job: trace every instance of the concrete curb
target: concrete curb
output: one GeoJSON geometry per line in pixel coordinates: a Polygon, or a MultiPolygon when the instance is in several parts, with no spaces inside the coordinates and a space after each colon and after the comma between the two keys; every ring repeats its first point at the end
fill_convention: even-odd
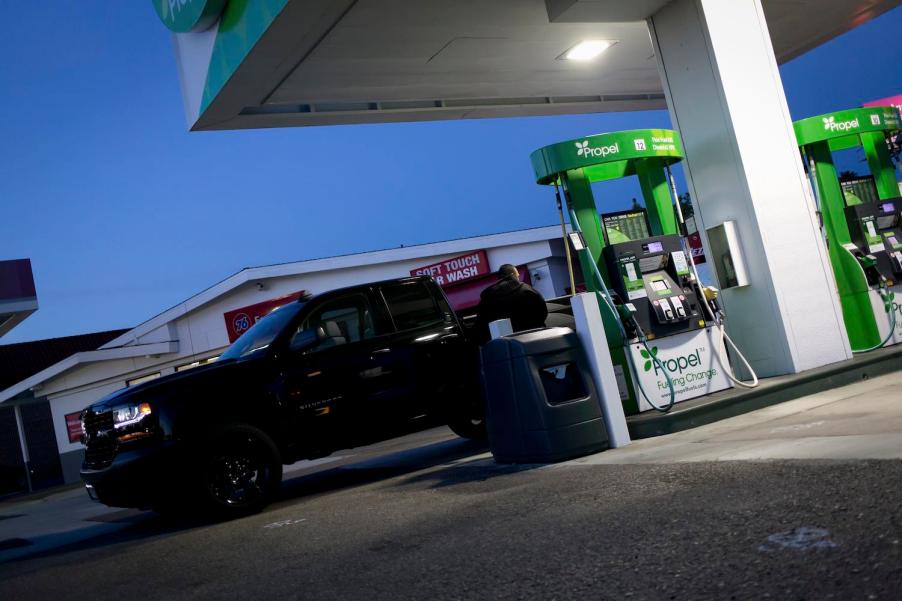
{"type": "Polygon", "coordinates": [[[689,429],[794,399],[836,388],[902,369],[902,344],[854,357],[851,361],[830,365],[795,374],[762,380],[757,389],[731,389],[678,404],[667,414],[653,411],[627,417],[630,436],[634,439],[653,437],[689,429]]]}

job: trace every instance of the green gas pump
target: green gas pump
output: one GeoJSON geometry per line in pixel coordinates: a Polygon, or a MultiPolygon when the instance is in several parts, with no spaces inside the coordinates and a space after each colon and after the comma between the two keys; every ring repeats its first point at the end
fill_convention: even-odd
{"type": "Polygon", "coordinates": [[[846,329],[853,352],[865,352],[902,340],[902,334],[897,328],[898,305],[893,300],[902,279],[902,205],[895,169],[886,142],[887,135],[900,129],[900,116],[894,107],[871,107],[843,111],[802,119],[794,123],[797,140],[805,160],[821,216],[830,259],[837,284],[846,329]],[[862,146],[876,187],[878,201],[864,203],[855,197],[845,197],[833,161],[832,152],[862,146]]]}
{"type": "Polygon", "coordinates": [[[679,227],[682,220],[670,167],[684,158],[679,134],[673,130],[649,129],[600,134],[553,144],[532,152],[531,159],[537,183],[563,189],[572,227],[579,237],[575,243],[588,290],[599,296],[602,319],[626,414],[633,414],[651,409],[667,411],[677,402],[728,388],[734,380],[725,351],[722,317],[712,289],[702,288],[679,227]],[[599,214],[591,184],[632,176],[638,177],[646,209],[599,214]],[[716,328],[722,335],[719,339],[711,333],[716,328]]]}

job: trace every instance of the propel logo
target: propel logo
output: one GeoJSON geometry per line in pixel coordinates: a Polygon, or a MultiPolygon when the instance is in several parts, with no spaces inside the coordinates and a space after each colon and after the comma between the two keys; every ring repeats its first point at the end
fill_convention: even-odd
{"type": "Polygon", "coordinates": [[[837,122],[835,116],[823,117],[824,129],[827,131],[847,131],[853,129],[857,129],[859,126],[859,122],[858,118],[853,119],[853,120],[837,122]]]}
{"type": "Polygon", "coordinates": [[[575,145],[577,149],[577,155],[585,157],[594,157],[603,158],[611,154],[616,154],[620,152],[619,143],[615,143],[607,146],[593,148],[589,146],[589,141],[586,140],[582,142],[576,142],[575,145]]]}
{"type": "Polygon", "coordinates": [[[680,356],[669,359],[661,359],[657,358],[658,347],[652,347],[650,353],[643,349],[639,351],[642,358],[646,359],[643,367],[645,372],[651,371],[653,368],[656,375],[660,374],[661,366],[670,374],[682,374],[685,369],[701,365],[701,360],[700,356],[701,348],[696,348],[695,351],[684,356],[680,356]]]}
{"type": "MultiPolygon", "coordinates": [[[[640,350],[640,354],[643,359],[647,359],[644,363],[644,371],[647,372],[651,370],[653,363],[653,357],[657,356],[658,347],[652,347],[651,353],[644,349],[640,350]]],[[[656,369],[657,372],[657,366],[656,369]]]]}

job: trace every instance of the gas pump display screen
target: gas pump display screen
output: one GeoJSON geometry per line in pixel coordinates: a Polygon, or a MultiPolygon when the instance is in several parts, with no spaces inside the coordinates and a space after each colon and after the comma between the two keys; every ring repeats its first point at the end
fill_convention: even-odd
{"type": "Polygon", "coordinates": [[[654,256],[641,258],[639,262],[639,266],[642,273],[650,273],[654,271],[658,271],[665,268],[665,255],[658,255],[654,256]]]}
{"type": "Polygon", "coordinates": [[[665,281],[661,280],[657,280],[650,282],[651,288],[656,292],[669,292],[669,288],[665,281]]]}
{"type": "Polygon", "coordinates": [[[602,219],[606,237],[611,245],[623,242],[639,240],[650,237],[648,223],[645,211],[624,211],[626,212],[612,213],[602,215],[602,219]]]}
{"type": "Polygon", "coordinates": [[[662,242],[652,242],[647,244],[643,244],[643,249],[648,253],[658,253],[663,252],[663,246],[662,242]]]}
{"type": "Polygon", "coordinates": [[[899,219],[899,214],[891,214],[890,215],[878,216],[876,220],[877,228],[881,230],[892,228],[894,228],[898,225],[899,219]]]}

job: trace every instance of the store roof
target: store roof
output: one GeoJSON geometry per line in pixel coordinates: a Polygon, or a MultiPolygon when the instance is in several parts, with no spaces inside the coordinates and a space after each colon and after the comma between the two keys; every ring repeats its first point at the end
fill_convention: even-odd
{"type": "Polygon", "coordinates": [[[0,346],[0,364],[3,368],[0,372],[0,392],[15,384],[36,374],[78,352],[94,350],[127,331],[123,329],[11,344],[0,346]]]}
{"type": "MultiPolygon", "coordinates": [[[[645,20],[668,0],[454,0],[258,0],[227,3],[222,21],[206,32],[175,34],[176,51],[189,125],[196,130],[206,130],[539,115],[655,109],[666,108],[663,90],[645,20]],[[588,64],[558,59],[585,38],[616,41],[597,61],[588,64]]],[[[762,0],[778,63],[784,62],[896,7],[899,0],[762,0]]]]}

